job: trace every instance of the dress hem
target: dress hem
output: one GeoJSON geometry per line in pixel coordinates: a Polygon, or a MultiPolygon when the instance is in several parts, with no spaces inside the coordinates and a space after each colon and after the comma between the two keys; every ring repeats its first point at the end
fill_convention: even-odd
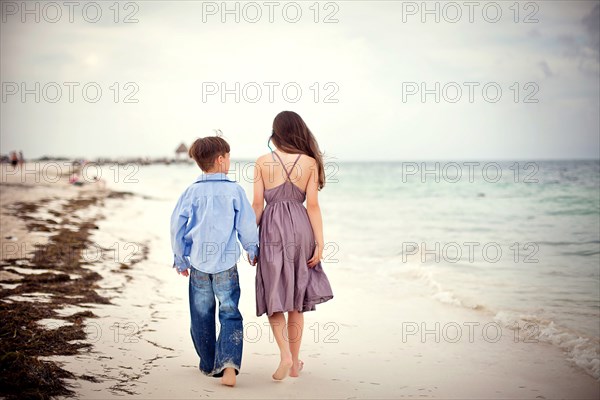
{"type": "Polygon", "coordinates": [[[266,311],[260,312],[262,313],[257,312],[257,318],[265,314],[269,317],[273,315],[274,313],[285,312],[297,311],[301,313],[312,311],[316,310],[316,304],[322,304],[333,298],[335,296],[331,295],[329,296],[323,296],[316,298],[309,302],[304,304],[302,310],[297,309],[295,308],[283,310],[277,310],[270,312],[266,311]]]}

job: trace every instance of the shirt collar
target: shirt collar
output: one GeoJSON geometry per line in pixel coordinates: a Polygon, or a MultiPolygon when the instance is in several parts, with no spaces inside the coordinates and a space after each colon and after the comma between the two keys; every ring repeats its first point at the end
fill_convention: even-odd
{"type": "Polygon", "coordinates": [[[195,181],[195,183],[199,182],[212,181],[225,181],[232,182],[227,176],[226,174],[222,173],[204,173],[200,175],[199,175],[195,181]]]}

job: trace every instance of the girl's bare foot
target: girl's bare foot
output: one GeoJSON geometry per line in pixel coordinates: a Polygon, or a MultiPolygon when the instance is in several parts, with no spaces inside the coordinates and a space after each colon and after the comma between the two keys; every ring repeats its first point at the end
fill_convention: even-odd
{"type": "Polygon", "coordinates": [[[293,363],[292,367],[290,369],[289,376],[292,377],[298,377],[300,372],[301,370],[302,372],[303,366],[304,364],[302,360],[298,360],[297,362],[293,363]]]}
{"type": "Polygon", "coordinates": [[[236,378],[235,369],[233,368],[225,368],[223,376],[221,378],[221,383],[224,385],[232,387],[235,386],[236,382],[236,378]]]}
{"type": "Polygon", "coordinates": [[[283,357],[282,358],[278,367],[276,371],[273,373],[272,378],[275,380],[282,380],[286,377],[287,377],[290,370],[293,365],[293,362],[290,353],[290,355],[283,357]]]}

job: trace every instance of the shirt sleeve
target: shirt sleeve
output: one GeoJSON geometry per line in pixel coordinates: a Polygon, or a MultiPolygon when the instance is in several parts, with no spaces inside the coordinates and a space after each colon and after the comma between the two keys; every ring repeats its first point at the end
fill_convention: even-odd
{"type": "Polygon", "coordinates": [[[240,186],[235,204],[235,227],[239,240],[243,247],[248,253],[251,260],[258,256],[258,243],[259,241],[255,213],[246,196],[244,191],[240,186]]]}
{"type": "Polygon", "coordinates": [[[170,227],[170,233],[172,249],[174,254],[174,261],[173,266],[180,272],[186,270],[191,267],[188,257],[191,243],[186,243],[184,236],[186,232],[187,224],[190,217],[190,206],[186,195],[187,191],[186,190],[180,197],[171,216],[170,227]]]}

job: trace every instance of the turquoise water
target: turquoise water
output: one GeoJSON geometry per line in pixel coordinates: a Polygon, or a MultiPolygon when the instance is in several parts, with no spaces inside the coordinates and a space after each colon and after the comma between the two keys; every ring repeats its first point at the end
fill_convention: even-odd
{"type": "MultiPolygon", "coordinates": [[[[340,168],[339,183],[330,185],[323,199],[339,206],[328,205],[327,221],[340,226],[341,239],[347,248],[361,248],[375,259],[382,259],[398,268],[412,264],[431,274],[443,288],[453,291],[461,302],[497,310],[513,309],[564,322],[569,327],[593,337],[600,335],[600,164],[596,161],[538,162],[527,170],[527,182],[522,174],[515,180],[514,163],[498,163],[503,175],[497,182],[491,167],[484,178],[475,167],[473,174],[453,183],[455,174],[444,174],[440,161],[440,173],[423,176],[405,174],[410,164],[347,164],[340,168]],[[414,250],[405,244],[417,243],[420,250],[431,250],[428,257],[408,257],[414,250]]],[[[426,167],[433,171],[436,163],[427,163],[426,167]]],[[[518,163],[523,173],[525,163],[518,163]]],[[[495,165],[481,161],[481,165],[495,165]]]]}
{"type": "MultiPolygon", "coordinates": [[[[320,196],[325,228],[325,260],[347,270],[370,268],[389,273],[391,279],[408,279],[423,283],[423,290],[438,300],[453,306],[472,308],[488,313],[507,326],[529,324],[527,334],[561,347],[574,362],[596,378],[600,377],[600,161],[472,162],[415,162],[363,163],[337,162],[330,160],[327,164],[328,183],[320,196]]],[[[109,187],[136,192],[164,202],[165,206],[175,202],[180,193],[200,172],[194,164],[140,166],[131,177],[136,183],[125,183],[122,176],[115,183],[114,172],[104,168],[109,187]]],[[[251,165],[247,162],[233,160],[231,174],[252,197],[251,165]]],[[[168,221],[157,221],[157,227],[168,229],[168,221]]]]}

